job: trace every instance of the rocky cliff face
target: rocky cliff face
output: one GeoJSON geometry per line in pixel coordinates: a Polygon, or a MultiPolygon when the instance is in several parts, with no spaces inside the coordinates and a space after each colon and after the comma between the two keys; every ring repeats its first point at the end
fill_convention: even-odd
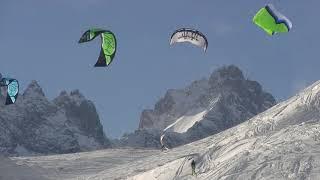
{"type": "Polygon", "coordinates": [[[106,147],[110,147],[110,142],[105,136],[96,110],[92,102],[88,100],[77,90],[73,91],[69,94],[64,91],[56,98],[52,101],[48,100],[41,88],[36,81],[32,81],[21,96],[20,95],[16,103],[8,106],[0,105],[0,153],[8,155],[19,155],[42,154],[67,153],[98,149],[106,147]]]}
{"type": "MultiPolygon", "coordinates": [[[[138,131],[154,131],[154,134],[165,134],[164,141],[167,145],[172,147],[203,138],[222,131],[243,122],[257,114],[273,106],[276,102],[272,95],[264,91],[258,82],[249,80],[244,77],[242,71],[237,67],[232,65],[223,67],[214,71],[208,79],[202,79],[194,82],[190,85],[183,89],[172,89],[168,90],[164,97],[156,103],[154,109],[147,109],[142,112],[138,130],[131,136],[135,139],[140,138],[142,143],[146,133],[142,133],[138,131]]],[[[143,144],[135,143],[138,141],[131,142],[130,135],[125,137],[125,142],[131,146],[146,146],[143,144]]]]}

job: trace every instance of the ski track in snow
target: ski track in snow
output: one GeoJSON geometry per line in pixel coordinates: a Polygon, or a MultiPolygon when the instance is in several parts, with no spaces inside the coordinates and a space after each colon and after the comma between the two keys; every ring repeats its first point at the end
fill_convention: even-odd
{"type": "MultiPolygon", "coordinates": [[[[164,152],[156,150],[122,149],[115,149],[105,150],[83,153],[49,156],[35,157],[26,157],[12,158],[21,164],[25,164],[33,166],[37,165],[47,170],[47,177],[50,179],[62,179],[71,180],[82,179],[95,180],[124,179],[139,180],[146,179],[150,180],[157,179],[242,179],[305,179],[320,176],[320,147],[318,139],[318,144],[314,145],[314,138],[312,133],[303,138],[306,141],[300,141],[302,135],[309,127],[299,125],[281,131],[279,135],[270,135],[239,139],[246,132],[240,133],[241,132],[234,133],[230,130],[208,138],[164,152]],[[198,163],[197,169],[198,177],[191,176],[191,170],[190,163],[192,158],[195,158],[198,163]],[[230,134],[233,138],[223,139],[230,134]],[[280,140],[276,140],[273,136],[280,137],[280,140]],[[284,137],[292,137],[288,140],[284,137]]],[[[317,124],[315,128],[320,130],[320,125],[317,124]]]]}

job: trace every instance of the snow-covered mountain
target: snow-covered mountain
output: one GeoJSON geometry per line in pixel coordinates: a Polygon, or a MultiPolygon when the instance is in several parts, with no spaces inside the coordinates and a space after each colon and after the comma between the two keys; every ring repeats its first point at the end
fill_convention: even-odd
{"type": "Polygon", "coordinates": [[[148,109],[143,111],[141,115],[139,127],[134,133],[128,134],[122,137],[122,145],[137,147],[160,147],[159,141],[161,134],[165,134],[164,139],[164,143],[169,147],[173,147],[194,141],[222,131],[238,124],[269,108],[275,104],[275,100],[271,94],[263,91],[261,85],[257,82],[246,79],[240,69],[234,65],[230,65],[218,69],[212,73],[209,79],[203,79],[192,82],[190,85],[183,89],[172,89],[168,90],[164,97],[156,103],[154,109],[148,109]]]}
{"type": "Polygon", "coordinates": [[[236,126],[219,133],[197,141],[165,151],[156,150],[122,149],[105,150],[85,153],[36,157],[24,157],[12,158],[15,163],[31,166],[39,166],[43,168],[42,174],[46,174],[46,178],[72,180],[78,179],[99,180],[117,179],[140,180],[188,180],[192,179],[213,180],[217,179],[230,180],[268,180],[272,179],[279,180],[319,180],[320,174],[320,80],[286,101],[282,102],[244,122],[236,126]],[[192,176],[190,162],[195,159],[197,176],[192,176]],[[80,167],[79,164],[86,164],[80,167]]]}
{"type": "Polygon", "coordinates": [[[78,90],[73,91],[69,94],[64,91],[56,98],[50,102],[46,97],[44,93],[36,81],[32,81],[21,96],[21,93],[16,103],[12,105],[6,106],[1,103],[0,108],[0,153],[7,155],[44,154],[63,153],[67,153],[99,149],[106,147],[110,147],[110,142],[105,136],[104,132],[94,105],[91,101],[87,100],[78,90]]]}
{"type": "Polygon", "coordinates": [[[176,177],[176,179],[237,179],[241,180],[250,179],[319,179],[320,175],[320,118],[320,80],[292,98],[277,105],[247,121],[235,127],[218,134],[192,144],[190,146],[198,146],[206,149],[203,153],[192,155],[190,159],[179,158],[174,161],[162,166],[136,176],[129,179],[171,179],[176,177]],[[190,160],[195,159],[197,163],[196,170],[198,174],[197,178],[190,176],[190,160]]]}

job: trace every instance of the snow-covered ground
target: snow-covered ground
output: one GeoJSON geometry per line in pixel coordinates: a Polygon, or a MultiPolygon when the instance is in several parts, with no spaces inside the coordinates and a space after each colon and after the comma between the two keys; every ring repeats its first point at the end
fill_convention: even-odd
{"type": "Polygon", "coordinates": [[[16,163],[31,166],[40,166],[39,171],[50,179],[64,179],[69,180],[73,179],[104,180],[119,179],[142,180],[203,179],[207,180],[220,179],[238,179],[242,180],[255,179],[275,179],[279,180],[286,179],[320,179],[320,80],[297,95],[279,104],[241,124],[217,134],[195,142],[166,151],[133,149],[113,149],[82,153],[49,156],[12,158],[16,163]],[[197,176],[192,176],[190,162],[195,159],[197,176]]]}
{"type": "Polygon", "coordinates": [[[0,180],[47,180],[47,178],[41,173],[48,173],[45,171],[40,167],[35,166],[31,167],[30,167],[26,165],[22,165],[18,163],[16,163],[8,158],[4,157],[0,157],[0,180]]]}
{"type": "Polygon", "coordinates": [[[90,179],[95,180],[107,179],[105,180],[114,179],[124,179],[149,170],[155,168],[160,167],[181,158],[192,157],[192,153],[196,151],[200,153],[205,151],[198,151],[196,145],[186,145],[186,147],[168,151],[161,152],[160,150],[118,149],[113,149],[90,152],[70,154],[46,156],[30,157],[22,157],[10,158],[19,164],[25,164],[29,166],[39,166],[43,168],[42,173],[47,174],[47,178],[52,179],[63,179],[67,180],[90,179]]]}

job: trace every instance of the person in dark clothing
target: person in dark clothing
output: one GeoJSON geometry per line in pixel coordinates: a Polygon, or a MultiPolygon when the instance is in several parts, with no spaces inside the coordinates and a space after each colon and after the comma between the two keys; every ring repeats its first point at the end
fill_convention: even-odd
{"type": "Polygon", "coordinates": [[[192,175],[196,175],[195,168],[196,165],[194,160],[193,159],[191,163],[192,171],[192,175]]]}
{"type": "Polygon", "coordinates": [[[165,146],[163,145],[161,145],[161,151],[164,151],[165,150],[165,146]]]}

